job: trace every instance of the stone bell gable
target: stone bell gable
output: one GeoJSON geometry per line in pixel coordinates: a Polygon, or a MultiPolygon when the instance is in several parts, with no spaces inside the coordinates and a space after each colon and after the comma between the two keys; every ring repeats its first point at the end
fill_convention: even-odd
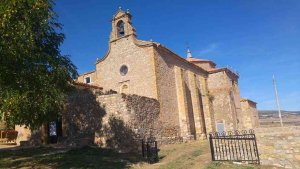
{"type": "Polygon", "coordinates": [[[133,26],[131,21],[131,17],[132,17],[128,9],[125,13],[120,7],[117,12],[113,17],[111,23],[112,21],[112,30],[110,36],[110,42],[113,42],[121,38],[131,36],[136,36],[136,32],[133,26]]]}

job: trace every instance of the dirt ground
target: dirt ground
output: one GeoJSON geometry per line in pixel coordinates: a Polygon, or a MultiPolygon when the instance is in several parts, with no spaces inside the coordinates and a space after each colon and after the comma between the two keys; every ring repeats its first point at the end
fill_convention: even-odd
{"type": "Polygon", "coordinates": [[[117,152],[111,149],[106,149],[95,147],[85,147],[73,149],[58,148],[52,147],[26,148],[27,149],[14,148],[6,149],[10,147],[1,147],[5,149],[0,149],[0,168],[30,168],[34,169],[43,168],[55,169],[60,168],[86,168],[109,169],[130,169],[128,168],[137,169],[275,169],[275,167],[260,166],[240,165],[229,163],[220,163],[211,161],[210,152],[208,142],[203,140],[204,141],[193,141],[186,143],[180,143],[169,145],[164,145],[159,147],[159,162],[153,164],[149,164],[139,155],[128,154],[117,152]]]}
{"type": "Polygon", "coordinates": [[[153,164],[141,163],[133,164],[131,168],[138,169],[275,169],[276,167],[263,166],[259,166],[241,165],[230,163],[226,163],[212,162],[210,152],[208,141],[204,140],[202,141],[194,141],[186,143],[177,144],[169,145],[164,145],[160,147],[159,157],[160,159],[158,163],[153,164]]]}

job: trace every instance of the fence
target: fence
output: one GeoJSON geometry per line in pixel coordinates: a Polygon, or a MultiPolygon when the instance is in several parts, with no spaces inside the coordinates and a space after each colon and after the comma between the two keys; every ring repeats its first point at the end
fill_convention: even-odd
{"type": "Polygon", "coordinates": [[[237,131],[233,132],[227,132],[217,133],[219,132],[209,134],[209,140],[210,144],[212,161],[229,161],[244,162],[250,164],[260,164],[260,161],[257,147],[256,138],[253,130],[245,131],[245,130],[241,132],[237,131]]]}
{"type": "Polygon", "coordinates": [[[148,141],[142,140],[142,154],[143,158],[146,158],[149,163],[153,163],[158,161],[158,154],[157,141],[148,141]]]}

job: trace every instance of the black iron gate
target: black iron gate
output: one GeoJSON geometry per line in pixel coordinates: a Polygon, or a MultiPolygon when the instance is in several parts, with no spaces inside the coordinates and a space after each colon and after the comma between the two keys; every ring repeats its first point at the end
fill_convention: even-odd
{"type": "Polygon", "coordinates": [[[143,140],[141,141],[142,143],[142,154],[143,158],[146,158],[149,163],[153,163],[158,161],[158,154],[157,141],[147,141],[143,140]]]}
{"type": "Polygon", "coordinates": [[[259,154],[258,151],[257,147],[256,138],[253,130],[245,131],[245,130],[241,132],[236,131],[234,132],[227,132],[217,133],[219,132],[209,134],[209,140],[210,144],[212,161],[229,161],[244,162],[250,164],[260,164],[259,154]]]}

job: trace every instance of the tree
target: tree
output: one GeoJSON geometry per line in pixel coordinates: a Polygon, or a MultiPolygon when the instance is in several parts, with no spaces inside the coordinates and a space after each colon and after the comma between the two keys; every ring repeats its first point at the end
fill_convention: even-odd
{"type": "Polygon", "coordinates": [[[57,21],[57,15],[53,10],[54,2],[51,0],[1,0],[0,5],[0,99],[0,112],[5,113],[5,117],[6,123],[13,125],[26,125],[32,129],[36,129],[48,122],[56,119],[62,111],[65,99],[65,95],[71,87],[71,81],[78,76],[76,68],[67,56],[62,55],[59,48],[65,38],[63,33],[61,33],[61,25],[57,21]]]}

